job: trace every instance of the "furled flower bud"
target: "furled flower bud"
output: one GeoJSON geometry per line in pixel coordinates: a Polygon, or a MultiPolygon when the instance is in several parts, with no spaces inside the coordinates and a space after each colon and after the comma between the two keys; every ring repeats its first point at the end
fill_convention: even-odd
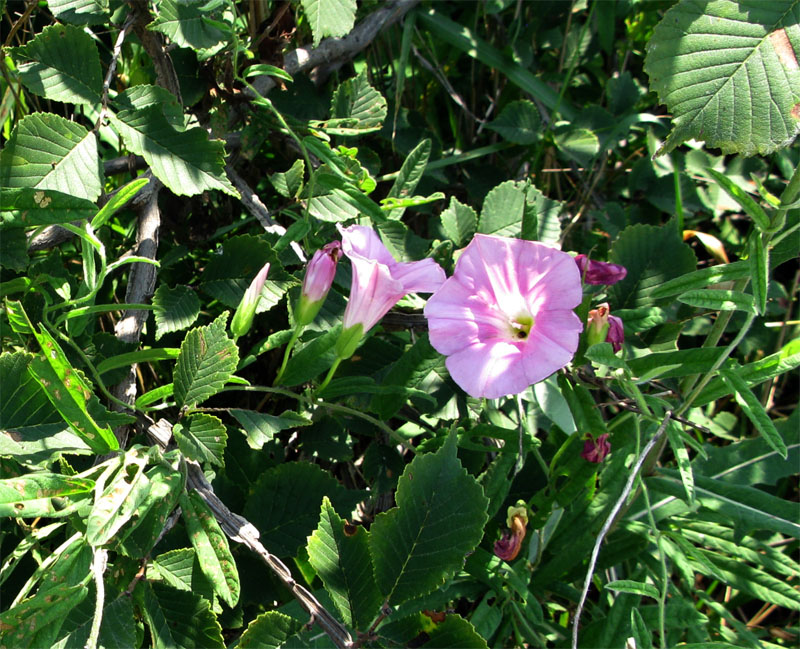
{"type": "Polygon", "coordinates": [[[597,309],[590,310],[586,329],[587,347],[603,342],[611,343],[614,352],[618,352],[621,348],[624,341],[624,329],[622,320],[618,317],[610,314],[609,305],[603,302],[597,309]]]}
{"type": "Polygon", "coordinates": [[[261,291],[265,283],[270,266],[270,264],[266,263],[251,282],[238,306],[230,325],[230,329],[233,335],[237,338],[246,334],[250,330],[252,323],[260,297],[261,291]]]}
{"type": "Polygon", "coordinates": [[[584,444],[583,450],[581,453],[581,457],[590,462],[597,463],[601,463],[611,450],[610,442],[608,441],[609,433],[603,433],[595,440],[590,432],[584,444]]]}
{"type": "Polygon", "coordinates": [[[507,524],[510,529],[504,533],[502,538],[495,542],[494,547],[494,554],[505,561],[510,561],[516,558],[519,553],[521,546],[526,534],[526,528],[528,520],[527,509],[523,502],[519,501],[517,505],[508,508],[507,519],[507,524]]]}
{"type": "Polygon", "coordinates": [[[617,283],[626,277],[628,271],[623,266],[611,263],[592,260],[582,253],[575,257],[575,261],[579,268],[582,278],[586,284],[597,285],[609,285],[617,283]]]}
{"type": "Polygon", "coordinates": [[[315,253],[308,264],[299,302],[295,314],[295,320],[298,326],[305,326],[311,323],[319,311],[331,287],[335,274],[337,261],[341,255],[341,244],[338,240],[326,245],[315,253]]]}

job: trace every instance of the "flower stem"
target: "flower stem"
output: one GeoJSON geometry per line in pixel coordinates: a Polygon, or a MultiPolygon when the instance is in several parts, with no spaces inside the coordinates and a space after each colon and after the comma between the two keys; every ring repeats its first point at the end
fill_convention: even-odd
{"type": "Polygon", "coordinates": [[[316,392],[320,392],[325,389],[330,382],[337,369],[339,365],[343,359],[338,356],[329,370],[325,378],[318,388],[316,392]]]}
{"type": "Polygon", "coordinates": [[[277,375],[272,385],[277,385],[282,378],[288,363],[289,358],[303,328],[298,326],[295,329],[286,347],[282,363],[277,375]]]}

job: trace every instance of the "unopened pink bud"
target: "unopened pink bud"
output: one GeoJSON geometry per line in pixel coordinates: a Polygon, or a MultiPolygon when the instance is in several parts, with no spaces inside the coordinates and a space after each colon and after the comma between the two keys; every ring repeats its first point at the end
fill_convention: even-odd
{"type": "Polygon", "coordinates": [[[618,352],[622,348],[622,344],[624,341],[624,328],[622,319],[613,315],[608,315],[609,326],[606,338],[606,342],[611,343],[614,352],[618,352]]]}
{"type": "Polygon", "coordinates": [[[252,281],[245,293],[235,313],[230,326],[231,331],[236,338],[247,333],[251,327],[252,323],[260,297],[261,291],[265,283],[270,266],[267,262],[252,281]]]}
{"type": "Polygon", "coordinates": [[[301,326],[306,326],[316,317],[332,285],[335,274],[337,262],[341,255],[341,245],[340,241],[334,241],[317,250],[308,264],[302,287],[300,300],[295,315],[296,323],[301,326]]]}
{"type": "Polygon", "coordinates": [[[575,261],[579,268],[582,278],[586,284],[597,285],[609,285],[617,283],[626,277],[627,273],[627,269],[620,265],[611,263],[592,260],[585,255],[580,254],[575,257],[575,261]]]}

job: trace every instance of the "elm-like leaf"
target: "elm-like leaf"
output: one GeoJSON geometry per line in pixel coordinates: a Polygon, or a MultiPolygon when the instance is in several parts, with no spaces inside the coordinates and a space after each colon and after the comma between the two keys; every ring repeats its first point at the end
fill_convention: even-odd
{"type": "Polygon", "coordinates": [[[480,542],[487,517],[488,502],[481,487],[465,470],[456,456],[456,438],[451,434],[440,451],[417,456],[407,467],[399,481],[396,496],[397,507],[378,515],[371,526],[369,540],[378,588],[392,605],[432,592],[460,569],[466,556],[480,542]]]}
{"type": "Polygon", "coordinates": [[[45,27],[36,37],[20,47],[11,48],[11,53],[18,65],[18,72],[22,81],[30,91],[44,98],[61,102],[100,106],[103,84],[100,57],[94,39],[82,29],[71,25],[57,24],[45,27]]]}
{"type": "Polygon", "coordinates": [[[98,153],[96,137],[79,124],[50,113],[33,113],[22,119],[14,128],[0,155],[0,186],[6,189],[10,188],[31,187],[44,190],[54,190],[94,202],[102,192],[103,174],[98,153]]]}
{"type": "Polygon", "coordinates": [[[656,154],[667,153],[685,141],[694,138],[726,153],[756,154],[765,155],[790,144],[800,130],[800,69],[796,58],[800,5],[794,0],[725,0],[714,2],[703,0],[682,0],[665,13],[648,43],[645,69],[650,78],[652,88],[673,115],[674,129],[656,154]]]}
{"type": "Polygon", "coordinates": [[[224,312],[211,325],[195,328],[188,332],[181,346],[173,377],[175,399],[179,407],[185,408],[193,407],[220,391],[236,369],[238,362],[238,349],[225,331],[228,312],[224,312]]]}
{"type": "Polygon", "coordinates": [[[337,514],[327,497],[322,502],[319,525],[308,540],[307,549],[310,563],[321,579],[347,626],[358,629],[365,629],[377,613],[383,600],[375,582],[367,538],[368,534],[363,527],[351,525],[337,514]]]}

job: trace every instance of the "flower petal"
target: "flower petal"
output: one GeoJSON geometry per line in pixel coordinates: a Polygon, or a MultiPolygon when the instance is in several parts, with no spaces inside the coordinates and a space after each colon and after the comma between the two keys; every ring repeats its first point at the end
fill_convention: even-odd
{"type": "Polygon", "coordinates": [[[407,262],[395,262],[391,268],[393,277],[403,283],[404,290],[408,293],[415,292],[432,293],[438,290],[447,279],[443,269],[431,257],[419,261],[407,262]]]}
{"type": "Polygon", "coordinates": [[[446,358],[446,366],[452,378],[462,389],[473,397],[497,398],[507,395],[518,394],[530,386],[522,363],[523,355],[515,344],[502,341],[496,341],[491,344],[483,343],[476,343],[446,358]]]}
{"type": "Polygon", "coordinates": [[[347,228],[338,227],[342,237],[342,251],[351,259],[358,257],[375,260],[391,268],[397,262],[382,242],[377,234],[371,227],[354,225],[347,228]]]}
{"type": "Polygon", "coordinates": [[[402,284],[391,276],[390,269],[385,265],[376,261],[354,257],[352,259],[353,277],[350,295],[343,319],[343,330],[362,323],[364,333],[371,329],[405,293],[402,284]]]}

